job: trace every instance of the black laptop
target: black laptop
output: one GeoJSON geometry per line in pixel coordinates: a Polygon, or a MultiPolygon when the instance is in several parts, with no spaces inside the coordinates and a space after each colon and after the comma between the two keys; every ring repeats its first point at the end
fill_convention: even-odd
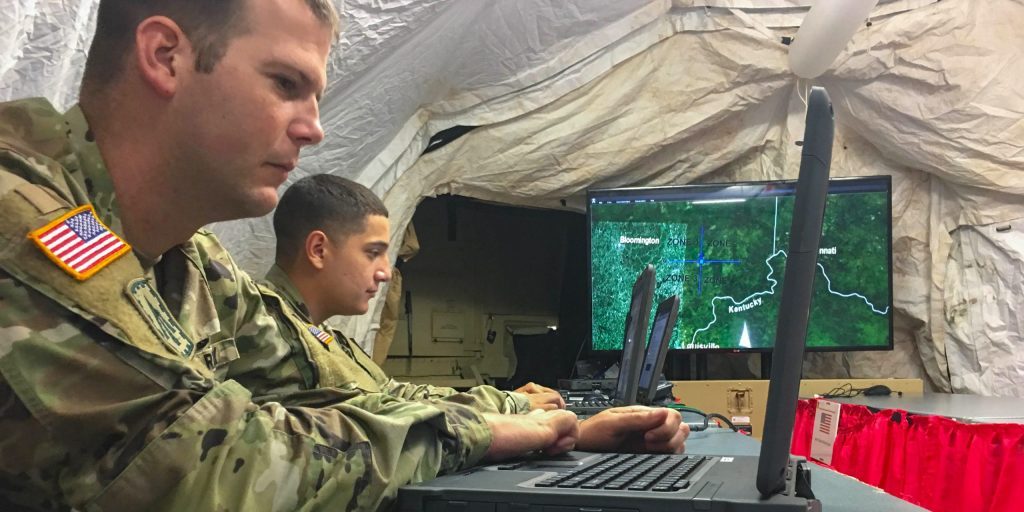
{"type": "MultiPolygon", "coordinates": [[[[670,395],[671,383],[659,382],[659,377],[663,368],[672,332],[675,326],[680,302],[678,295],[674,295],[660,302],[657,307],[641,364],[622,366],[629,371],[621,372],[618,377],[616,389],[623,393],[633,393],[629,395],[616,395],[613,399],[598,394],[569,396],[566,401],[566,409],[571,411],[582,417],[590,416],[608,408],[635,404],[652,405],[662,385],[670,387],[665,392],[670,395]]],[[[629,329],[629,319],[627,319],[627,332],[629,329]]]]}
{"type": "Polygon", "coordinates": [[[645,356],[638,377],[636,402],[645,405],[651,405],[655,403],[659,387],[659,381],[668,351],[670,339],[675,326],[680,305],[679,295],[673,295],[659,303],[655,313],[645,356]]]}
{"type": "Polygon", "coordinates": [[[823,88],[813,87],[809,96],[803,149],[781,298],[763,439],[759,456],[608,454],[573,452],[557,457],[532,457],[476,468],[398,489],[399,511],[575,512],[580,511],[628,512],[735,511],[739,510],[820,512],[822,504],[811,494],[809,472],[803,459],[791,457],[789,451],[794,421],[830,163],[833,134],[833,114],[828,96],[823,88]]]}
{"type": "Polygon", "coordinates": [[[570,397],[566,402],[566,409],[583,416],[595,414],[601,410],[611,407],[636,404],[638,377],[640,372],[645,343],[645,335],[651,308],[655,283],[655,268],[648,263],[640,272],[632,287],[630,306],[626,318],[619,372],[614,393],[610,398],[597,393],[590,393],[575,397],[570,397]]]}

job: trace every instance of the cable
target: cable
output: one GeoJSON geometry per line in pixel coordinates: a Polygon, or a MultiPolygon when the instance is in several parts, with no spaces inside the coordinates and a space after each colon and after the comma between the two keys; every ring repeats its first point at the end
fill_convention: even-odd
{"type": "Polygon", "coordinates": [[[695,424],[689,423],[691,432],[697,432],[706,430],[709,426],[709,419],[715,419],[721,421],[728,427],[734,431],[739,433],[739,429],[726,417],[717,413],[706,413],[702,410],[687,406],[672,404],[666,406],[681,413],[687,412],[701,416],[703,419],[703,424],[695,424]]]}
{"type": "Polygon", "coordinates": [[[732,430],[739,433],[739,430],[729,419],[722,415],[715,413],[711,413],[706,416],[710,418],[716,419],[722,422],[732,430]]]}
{"type": "MultiPolygon", "coordinates": [[[[826,393],[818,395],[821,398],[827,399],[838,398],[852,398],[863,394],[867,396],[874,395],[888,395],[894,392],[885,385],[876,385],[860,388],[854,388],[851,383],[847,383],[833,388],[826,393]]],[[[896,391],[897,396],[902,396],[902,392],[896,391]]]]}
{"type": "Polygon", "coordinates": [[[829,391],[820,395],[823,398],[829,399],[830,398],[850,398],[859,395],[862,390],[854,389],[851,383],[847,383],[833,388],[829,391]]]}
{"type": "Polygon", "coordinates": [[[575,357],[572,363],[572,367],[570,368],[569,379],[573,379],[577,373],[577,364],[581,356],[586,340],[582,340],[580,344],[575,357]]]}

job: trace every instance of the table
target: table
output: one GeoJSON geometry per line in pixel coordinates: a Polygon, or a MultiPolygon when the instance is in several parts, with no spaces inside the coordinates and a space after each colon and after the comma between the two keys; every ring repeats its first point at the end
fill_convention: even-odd
{"type": "Polygon", "coordinates": [[[991,397],[976,395],[935,393],[928,393],[920,395],[860,396],[849,398],[836,398],[831,400],[838,402],[863,405],[875,409],[898,409],[917,414],[926,414],[942,416],[970,423],[1011,423],[1024,424],[1024,399],[1015,397],[991,397]]]}
{"type": "MultiPolygon", "coordinates": [[[[809,462],[811,472],[812,490],[821,502],[823,511],[832,512],[890,511],[895,512],[923,511],[924,509],[886,493],[880,489],[865,484],[853,478],[809,462]]],[[[748,436],[736,433],[728,429],[710,428],[704,431],[692,433],[686,444],[686,453],[720,455],[758,455],[761,443],[748,436]]]]}
{"type": "MultiPolygon", "coordinates": [[[[1024,453],[1021,449],[1024,444],[1024,401],[1018,398],[939,394],[905,396],[862,397],[834,399],[842,404],[829,467],[884,490],[890,494],[939,512],[1020,510],[1024,499],[1024,453]]],[[[810,452],[817,414],[818,398],[798,402],[791,452],[804,455],[810,452]]]]}

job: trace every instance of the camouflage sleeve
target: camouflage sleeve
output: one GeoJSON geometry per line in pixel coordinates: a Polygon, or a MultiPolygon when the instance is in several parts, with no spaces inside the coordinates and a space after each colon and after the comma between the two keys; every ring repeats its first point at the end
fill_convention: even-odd
{"type": "Polygon", "coordinates": [[[289,406],[276,402],[253,403],[249,392],[233,381],[218,383],[203,377],[180,362],[149,354],[113,339],[102,321],[65,308],[0,270],[0,461],[0,503],[18,504],[18,508],[49,509],[72,507],[82,510],[218,510],[375,509],[393,500],[398,486],[462,468],[482,458],[491,436],[478,412],[460,405],[403,401],[381,394],[335,393],[315,406],[289,406]]]}
{"type": "Polygon", "coordinates": [[[396,381],[393,377],[387,381],[381,390],[392,396],[408,399],[422,399],[441,400],[464,404],[483,412],[495,412],[509,414],[522,414],[530,411],[530,405],[528,398],[520,393],[505,391],[486,385],[475,386],[466,392],[460,392],[454,388],[425,385],[396,381]]]}
{"type": "Polygon", "coordinates": [[[463,404],[482,412],[490,412],[508,414],[522,414],[530,411],[530,403],[526,396],[520,393],[502,391],[487,385],[476,386],[464,393],[453,388],[403,382],[388,377],[385,373],[359,345],[336,330],[331,330],[340,343],[346,343],[353,359],[362,368],[375,380],[381,392],[397,398],[409,400],[429,400],[463,404]]]}
{"type": "Polygon", "coordinates": [[[244,374],[244,383],[259,394],[272,391],[304,389],[306,380],[289,372],[282,372],[278,363],[284,353],[302,354],[301,345],[290,346],[288,340],[295,338],[289,333],[282,333],[278,322],[264,302],[257,286],[247,273],[240,269],[213,233],[202,230],[191,239],[194,245],[195,259],[201,262],[221,330],[230,334],[239,352],[243,357],[230,363],[230,368],[222,368],[217,375],[222,379],[244,374]]]}

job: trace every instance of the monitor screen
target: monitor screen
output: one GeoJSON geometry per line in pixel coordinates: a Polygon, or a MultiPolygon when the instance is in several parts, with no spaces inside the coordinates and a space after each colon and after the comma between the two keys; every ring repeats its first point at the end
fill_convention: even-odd
{"type": "MultiPolygon", "coordinates": [[[[588,191],[588,208],[592,334],[591,349],[598,352],[622,350],[622,320],[630,306],[630,283],[645,264],[654,264],[657,274],[655,297],[660,299],[677,293],[682,301],[669,348],[696,351],[768,351],[773,347],[782,278],[784,274],[796,181],[750,182],[746,183],[596,190],[588,191]]],[[[885,350],[892,349],[891,178],[887,176],[830,179],[818,259],[818,269],[807,335],[807,350],[885,350]]]]}

